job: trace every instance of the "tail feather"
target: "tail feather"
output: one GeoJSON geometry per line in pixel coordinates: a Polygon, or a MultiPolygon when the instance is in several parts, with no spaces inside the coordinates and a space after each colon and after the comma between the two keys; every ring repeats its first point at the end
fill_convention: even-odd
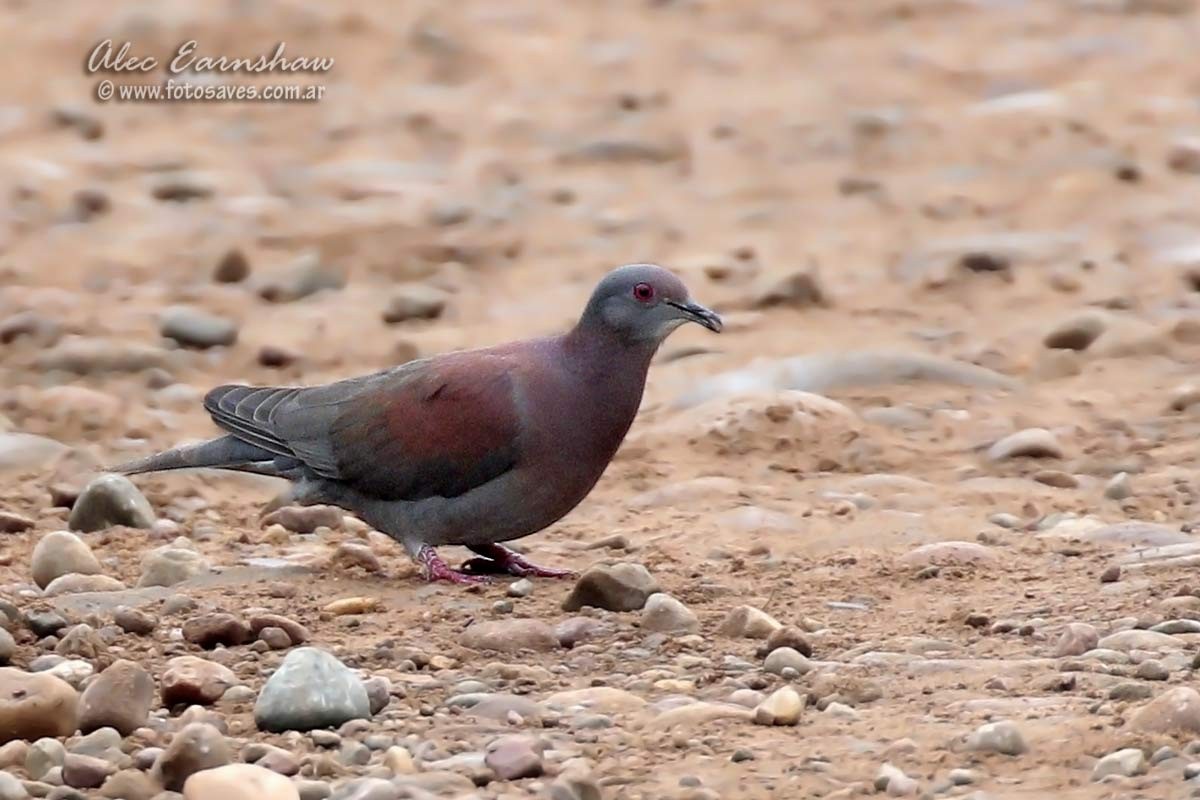
{"type": "Polygon", "coordinates": [[[276,464],[277,454],[241,440],[230,434],[216,439],[172,449],[112,467],[109,471],[129,475],[152,472],[203,467],[231,469],[276,474],[280,468],[276,464]]]}

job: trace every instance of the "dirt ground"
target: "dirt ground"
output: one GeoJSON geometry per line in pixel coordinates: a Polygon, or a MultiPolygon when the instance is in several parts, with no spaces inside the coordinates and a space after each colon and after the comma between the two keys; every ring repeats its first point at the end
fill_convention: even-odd
{"type": "MultiPolygon", "coordinates": [[[[584,774],[610,800],[868,796],[885,762],[908,777],[878,782],[879,794],[985,798],[1182,798],[1200,793],[1189,764],[1200,761],[1200,707],[1156,723],[1155,697],[1193,685],[1199,626],[1177,625],[1152,646],[1120,638],[1063,656],[1066,625],[1091,625],[1099,637],[1200,617],[1194,541],[1200,354],[1200,137],[1196,4],[1166,0],[539,3],[213,2],[6,4],[0,40],[8,65],[0,81],[0,429],[47,436],[71,448],[63,462],[20,463],[0,480],[0,509],[33,520],[33,529],[0,535],[0,597],[105,626],[116,604],[141,606],[160,620],[149,636],[121,635],[109,646],[157,676],[172,655],[202,652],[179,637],[185,614],[162,610],[168,593],[190,596],[201,611],[266,607],[305,624],[315,645],[393,684],[393,702],[353,737],[393,736],[430,772],[461,772],[482,785],[409,788],[410,796],[571,799],[558,773],[584,774]],[[640,562],[699,618],[699,635],[645,631],[639,612],[589,612],[600,632],[574,649],[496,654],[465,647],[461,632],[471,621],[531,618],[558,626],[572,581],[537,581],[529,597],[507,597],[507,580],[479,589],[423,584],[397,544],[352,524],[303,536],[264,527],[260,516],[282,487],[267,479],[192,472],[134,479],[165,524],[81,534],[110,576],[135,587],[145,553],[183,534],[215,570],[174,588],[46,598],[30,583],[30,555],[41,534],[66,528],[69,509],[50,500],[93,468],[214,433],[199,398],[217,383],[314,384],[375,370],[416,357],[554,332],[571,325],[599,276],[633,260],[665,264],[728,322],[719,338],[693,325],[672,336],[652,368],[641,414],[599,486],[566,520],[520,543],[532,558],[581,571],[600,560],[640,562]],[[210,55],[257,56],[286,41],[289,54],[336,59],[327,74],[210,77],[217,82],[324,84],[317,103],[96,103],[101,78],[79,64],[106,37],[164,59],[188,38],[210,55]],[[759,641],[717,634],[729,610],[746,603],[806,632],[813,669],[785,678],[765,671],[759,641]],[[661,718],[685,699],[724,705],[736,689],[769,693],[790,682],[810,703],[797,726],[765,727],[741,716],[661,718]],[[489,782],[469,757],[508,732],[532,732],[547,741],[544,777],[489,782]],[[160,314],[180,304],[234,321],[237,342],[199,351],[161,336],[160,314]],[[446,703],[469,680],[540,703],[550,719],[484,719],[446,703]],[[1022,732],[1025,752],[1011,756],[971,746],[973,730],[1006,719],[1022,732]],[[553,693],[603,685],[624,691],[615,707],[553,709],[553,693]],[[992,445],[1030,427],[1045,429],[1054,446],[1039,457],[1002,457],[992,445]],[[384,321],[395,297],[435,293],[436,318],[384,321]],[[1097,781],[1096,761],[1126,747],[1142,751],[1144,764],[1097,781]],[[322,609],[341,597],[377,598],[377,610],[343,617],[322,609]],[[343,542],[368,544],[378,572],[333,555],[343,542]],[[244,281],[219,282],[216,271],[237,252],[249,269],[244,281]],[[336,284],[299,298],[298,275],[336,284]]],[[[258,733],[246,698],[214,705],[236,745],[267,740],[303,757],[320,750],[307,736],[258,733]]],[[[231,646],[221,659],[255,691],[286,653],[231,646]]],[[[302,777],[331,787],[380,767],[372,760],[302,777]]],[[[26,669],[47,644],[20,630],[13,665],[26,669]]],[[[166,738],[176,717],[157,711],[166,738]]]]}

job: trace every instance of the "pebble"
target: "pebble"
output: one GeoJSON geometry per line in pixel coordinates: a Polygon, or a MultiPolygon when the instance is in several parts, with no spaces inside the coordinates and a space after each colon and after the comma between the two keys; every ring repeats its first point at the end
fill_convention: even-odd
{"type": "Polygon", "coordinates": [[[1103,314],[1093,311],[1085,311],[1060,322],[1046,334],[1043,343],[1046,348],[1084,351],[1106,331],[1106,319],[1103,314]]]}
{"type": "Polygon", "coordinates": [[[90,547],[75,534],[65,531],[55,531],[42,536],[34,548],[31,559],[31,572],[34,582],[43,589],[50,585],[55,579],[68,574],[90,575],[100,573],[101,567],[90,547]]]}
{"type": "Polygon", "coordinates": [[[372,612],[380,607],[380,601],[376,597],[356,597],[342,598],[331,602],[324,606],[322,610],[335,616],[358,615],[372,612]]]}
{"type": "Polygon", "coordinates": [[[35,525],[35,521],[19,514],[7,511],[0,511],[0,533],[20,533],[32,529],[35,525]]]}
{"type": "Polygon", "coordinates": [[[194,773],[187,779],[183,787],[183,800],[299,800],[299,792],[293,782],[286,777],[263,767],[251,764],[228,764],[223,766],[194,773]]]}
{"type": "Polygon", "coordinates": [[[917,781],[906,775],[901,769],[889,763],[885,763],[880,767],[874,782],[874,786],[877,791],[881,791],[892,797],[901,797],[916,794],[918,787],[917,781]]]}
{"type": "Polygon", "coordinates": [[[258,634],[267,628],[276,628],[285,632],[292,646],[298,646],[309,640],[310,634],[307,628],[301,624],[283,615],[264,613],[250,615],[248,622],[252,632],[258,634]]]}
{"type": "Polygon", "coordinates": [[[224,766],[233,762],[233,757],[222,733],[215,726],[202,722],[194,722],[186,725],[173,736],[169,744],[156,760],[151,775],[161,786],[169,791],[181,791],[189,777],[195,773],[224,766]]]}
{"type": "Polygon", "coordinates": [[[143,556],[141,564],[141,575],[138,582],[138,587],[174,586],[195,577],[209,573],[211,569],[210,563],[198,552],[187,547],[179,547],[172,544],[153,549],[143,556]]]}
{"type": "Polygon", "coordinates": [[[160,789],[146,773],[137,769],[124,769],[113,774],[104,783],[98,792],[101,797],[117,800],[155,800],[159,795],[160,789]]]}
{"type": "Polygon", "coordinates": [[[595,779],[588,775],[578,775],[564,774],[552,783],[550,787],[550,800],[603,800],[602,790],[595,779]]]}
{"type": "Polygon", "coordinates": [[[488,745],[485,756],[485,765],[494,772],[498,780],[509,781],[537,777],[543,774],[543,747],[537,738],[526,735],[512,735],[501,737],[488,745]]]}
{"type": "Polygon", "coordinates": [[[302,254],[294,261],[274,275],[268,277],[258,288],[258,295],[268,302],[277,303],[293,302],[324,290],[337,290],[345,287],[346,279],[343,271],[325,263],[317,252],[311,251],[302,254]]]}
{"type": "Polygon", "coordinates": [[[766,639],[782,628],[782,623],[760,609],[747,605],[742,605],[731,609],[722,622],[717,631],[718,635],[734,638],[766,639]]]}
{"type": "Polygon", "coordinates": [[[1130,629],[1116,632],[1100,639],[1098,643],[1098,648],[1127,652],[1134,650],[1158,651],[1164,649],[1178,650],[1182,648],[1182,641],[1171,635],[1147,630],[1130,629]]]}
{"type": "Polygon", "coordinates": [[[39,469],[62,456],[69,449],[60,442],[41,436],[24,433],[0,433],[0,470],[28,470],[39,469]]]}
{"type": "Polygon", "coordinates": [[[1134,675],[1140,679],[1150,681],[1164,681],[1169,679],[1170,675],[1170,671],[1160,662],[1156,660],[1150,659],[1139,664],[1134,675]]]}
{"type": "Polygon", "coordinates": [[[83,683],[94,673],[94,668],[89,661],[74,659],[64,659],[45,670],[46,673],[64,681],[77,690],[82,687],[83,683]]]}
{"type": "Polygon", "coordinates": [[[358,566],[370,573],[379,574],[383,569],[378,557],[368,544],[357,542],[340,542],[335,549],[333,559],[337,563],[349,567],[358,566]]]}
{"type": "Polygon", "coordinates": [[[33,740],[43,737],[63,737],[73,734],[77,729],[78,692],[65,681],[46,673],[27,673],[14,668],[0,668],[0,745],[15,739],[33,740]]]}
{"type": "Polygon", "coordinates": [[[44,597],[53,597],[72,594],[124,591],[127,587],[120,581],[107,575],[84,575],[73,573],[57,577],[46,587],[43,593],[44,597]]]}
{"type": "Polygon", "coordinates": [[[642,630],[664,633],[693,633],[699,630],[699,621],[695,614],[681,602],[667,594],[658,592],[648,598],[642,612],[641,623],[642,630]]]}
{"type": "Polygon", "coordinates": [[[160,688],[163,704],[168,708],[178,705],[211,705],[221,699],[229,688],[239,683],[233,671],[224,665],[194,656],[186,655],[173,658],[168,661],[160,679],[160,688]]]}
{"type": "Polygon", "coordinates": [[[1189,687],[1177,687],[1168,690],[1158,696],[1132,714],[1127,724],[1133,729],[1145,732],[1162,733],[1178,732],[1194,735],[1200,734],[1200,693],[1189,687]]]}
{"type": "Polygon", "coordinates": [[[1145,768],[1145,759],[1141,750],[1136,748],[1126,748],[1108,754],[1098,760],[1093,768],[1092,781],[1100,781],[1109,776],[1116,775],[1129,777],[1140,774],[1145,768]]]}
{"type": "Polygon", "coordinates": [[[97,789],[116,771],[116,767],[104,759],[91,756],[69,753],[65,758],[62,770],[62,777],[67,786],[80,789],[97,789]]]}
{"type": "Polygon", "coordinates": [[[145,725],[155,700],[155,684],[150,675],[139,664],[123,659],[114,662],[90,681],[79,700],[79,730],[85,734],[103,728],[113,728],[125,737],[145,725]]]}
{"type": "Polygon", "coordinates": [[[300,534],[310,534],[322,526],[336,531],[342,527],[344,515],[343,510],[327,505],[313,505],[311,506],[285,506],[273,511],[262,519],[263,528],[277,523],[289,531],[300,534]]]}
{"type": "Polygon", "coordinates": [[[1096,648],[1100,640],[1098,632],[1094,626],[1084,623],[1069,623],[1063,630],[1056,643],[1054,653],[1056,657],[1078,656],[1096,648]]]}
{"type": "Polygon", "coordinates": [[[53,738],[39,738],[30,745],[24,764],[26,771],[33,780],[42,780],[52,769],[63,766],[66,756],[66,749],[62,743],[53,738]]]}
{"type": "Polygon", "coordinates": [[[184,622],[182,629],[184,639],[205,649],[213,649],[219,645],[227,647],[244,644],[252,639],[250,628],[246,622],[233,614],[219,612],[192,617],[184,622]]]}
{"type": "Polygon", "coordinates": [[[159,325],[160,334],[184,347],[198,349],[206,349],[219,346],[230,346],[238,340],[238,325],[230,320],[193,307],[176,305],[169,307],[162,312],[159,325]]]}
{"type": "Polygon", "coordinates": [[[67,621],[57,612],[40,612],[40,610],[28,610],[23,616],[25,623],[37,638],[53,636],[67,626],[67,621]]]}
{"type": "Polygon", "coordinates": [[[419,284],[400,287],[388,303],[382,315],[383,321],[390,326],[412,320],[433,320],[441,316],[445,309],[447,300],[445,293],[433,288],[419,284]]]}
{"type": "Polygon", "coordinates": [[[588,606],[611,611],[633,611],[642,609],[651,595],[659,591],[659,584],[643,565],[629,562],[621,562],[611,565],[601,564],[590,567],[581,575],[562,605],[564,611],[573,612],[588,606]]]}
{"type": "Polygon", "coordinates": [[[598,620],[586,617],[571,617],[555,625],[555,634],[561,646],[569,649],[589,639],[597,637],[608,630],[608,626],[598,620]]]}
{"type": "Polygon", "coordinates": [[[0,770],[0,800],[28,800],[30,796],[24,785],[18,778],[6,771],[0,770]]]}
{"type": "Polygon", "coordinates": [[[986,752],[994,752],[1006,755],[1015,756],[1027,752],[1028,747],[1020,730],[1014,722],[1006,720],[983,724],[967,737],[967,745],[969,749],[986,752]]]}
{"type": "Polygon", "coordinates": [[[1050,431],[1042,428],[1030,428],[1012,434],[997,441],[987,450],[987,455],[990,460],[997,461],[1020,457],[1039,458],[1062,458],[1064,454],[1062,448],[1057,439],[1050,431]]]}
{"type": "Polygon", "coordinates": [[[506,594],[511,597],[516,597],[518,598],[527,597],[534,591],[534,583],[525,577],[512,583],[507,587],[506,594]]]}
{"type": "Polygon", "coordinates": [[[8,664],[12,659],[16,653],[17,644],[11,633],[0,626],[0,666],[8,664]]]}
{"type": "Polygon", "coordinates": [[[779,307],[787,307],[799,309],[818,307],[828,307],[831,303],[816,268],[807,268],[791,272],[781,277],[769,278],[755,294],[750,304],[751,308],[760,309],[779,307]]]}
{"type": "Polygon", "coordinates": [[[1032,477],[1034,481],[1050,487],[1067,489],[1078,488],[1079,482],[1077,478],[1069,473],[1059,470],[1044,469],[1034,473],[1032,477]]]}
{"type": "Polygon", "coordinates": [[[152,614],[127,606],[118,606],[113,612],[113,622],[124,631],[131,634],[143,636],[153,632],[157,626],[158,621],[152,614]]]}
{"type": "Polygon", "coordinates": [[[250,276],[250,263],[241,249],[235,247],[226,251],[218,261],[213,270],[213,280],[218,283],[240,283],[250,276]]]}
{"type": "Polygon", "coordinates": [[[385,750],[382,760],[383,766],[390,771],[392,775],[402,775],[415,773],[417,769],[412,756],[408,749],[398,746],[392,746],[385,750]]]}
{"type": "Polygon", "coordinates": [[[763,666],[764,670],[769,673],[782,675],[786,669],[791,669],[801,675],[805,674],[813,668],[809,659],[799,652],[789,647],[782,647],[774,650],[765,657],[763,666]]]}
{"type": "Polygon", "coordinates": [[[94,478],[82,491],[72,507],[68,522],[69,529],[87,532],[102,530],[117,525],[143,529],[152,528],[157,518],[148,501],[132,482],[123,475],[105,474],[94,478]]]}
{"type": "Polygon", "coordinates": [[[288,730],[308,731],[315,728],[334,727],[353,719],[366,719],[370,717],[370,701],[362,681],[356,674],[327,652],[311,647],[303,647],[291,651],[280,666],[263,687],[254,708],[255,722],[261,730],[278,732],[288,730]]]}
{"type": "Polygon", "coordinates": [[[68,658],[72,657],[92,661],[105,655],[108,649],[106,643],[90,625],[82,623],[69,628],[55,647],[55,653],[68,658]]]}
{"type": "Polygon", "coordinates": [[[1169,146],[1166,159],[1168,167],[1173,171],[1190,174],[1200,174],[1200,141],[1195,137],[1185,136],[1176,139],[1169,146]]]}
{"type": "Polygon", "coordinates": [[[997,561],[997,554],[992,548],[974,542],[958,541],[941,541],[919,546],[901,556],[900,563],[910,568],[923,568],[931,566],[951,566],[973,564],[988,564],[997,561]]]}
{"type": "Polygon", "coordinates": [[[789,686],[783,686],[768,697],[754,709],[754,722],[759,725],[776,726],[789,726],[798,724],[804,708],[804,700],[795,689],[789,686]]]}
{"type": "Polygon", "coordinates": [[[64,339],[53,347],[40,353],[36,362],[40,369],[50,371],[61,371],[82,375],[135,372],[164,367],[167,363],[167,353],[162,348],[131,342],[125,342],[92,337],[71,336],[64,339]]]}
{"type": "Polygon", "coordinates": [[[807,657],[812,657],[813,651],[810,643],[804,632],[797,628],[789,626],[783,626],[770,633],[765,642],[758,650],[758,656],[764,658],[771,652],[782,647],[789,647],[807,657]]]}
{"type": "Polygon", "coordinates": [[[1103,493],[1105,498],[1117,501],[1124,500],[1130,498],[1133,494],[1131,483],[1128,473],[1124,472],[1120,472],[1115,475],[1107,482],[1103,493]]]}
{"type": "Polygon", "coordinates": [[[460,644],[470,649],[512,653],[528,650],[540,652],[550,652],[560,649],[559,641],[553,629],[546,623],[536,619],[516,618],[500,620],[475,622],[466,628],[460,635],[460,644]]]}

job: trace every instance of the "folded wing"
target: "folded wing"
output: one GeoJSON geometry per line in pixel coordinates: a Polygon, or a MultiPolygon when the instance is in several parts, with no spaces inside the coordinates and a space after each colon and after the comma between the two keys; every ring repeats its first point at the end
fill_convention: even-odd
{"type": "Polygon", "coordinates": [[[474,354],[469,359],[452,357],[413,362],[389,371],[313,388],[224,386],[211,390],[204,403],[216,423],[234,436],[286,459],[296,459],[318,476],[339,481],[360,492],[384,500],[418,500],[434,496],[455,497],[501,476],[518,464],[521,422],[514,393],[513,364],[509,358],[474,354]]]}

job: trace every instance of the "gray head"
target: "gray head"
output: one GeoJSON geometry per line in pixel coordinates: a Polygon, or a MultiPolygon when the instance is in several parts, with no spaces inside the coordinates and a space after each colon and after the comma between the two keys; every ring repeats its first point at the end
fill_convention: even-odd
{"type": "Polygon", "coordinates": [[[714,312],[692,301],[686,288],[680,279],[668,270],[652,264],[631,264],[612,270],[596,287],[581,318],[581,327],[598,325],[614,333],[625,343],[656,347],[674,330],[687,322],[694,322],[714,332],[721,332],[723,322],[714,312]]]}

